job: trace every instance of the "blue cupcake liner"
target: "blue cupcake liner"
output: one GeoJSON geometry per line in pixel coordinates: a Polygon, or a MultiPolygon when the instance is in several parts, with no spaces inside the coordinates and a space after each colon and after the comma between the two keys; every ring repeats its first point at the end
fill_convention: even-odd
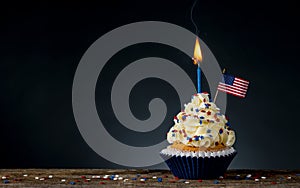
{"type": "Polygon", "coordinates": [[[183,179],[213,179],[218,178],[221,176],[223,176],[234,157],[235,157],[237,153],[235,150],[235,152],[225,156],[207,157],[196,157],[176,156],[172,156],[160,153],[161,157],[163,158],[170,169],[174,176],[183,179]]]}

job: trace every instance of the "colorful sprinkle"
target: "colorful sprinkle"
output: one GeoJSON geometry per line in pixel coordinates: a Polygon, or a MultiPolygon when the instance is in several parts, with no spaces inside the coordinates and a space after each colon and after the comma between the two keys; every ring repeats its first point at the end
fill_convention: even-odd
{"type": "Polygon", "coordinates": [[[214,183],[215,184],[219,184],[219,181],[218,180],[214,180],[213,184],[214,183]]]}
{"type": "Polygon", "coordinates": [[[204,180],[200,179],[199,178],[198,182],[202,182],[204,180]]]}
{"type": "Polygon", "coordinates": [[[207,133],[211,133],[211,129],[209,129],[208,128],[207,133]]]}
{"type": "Polygon", "coordinates": [[[223,133],[223,129],[222,128],[219,130],[219,134],[222,134],[223,133]]]}
{"type": "Polygon", "coordinates": [[[199,141],[199,136],[195,136],[195,141],[199,141]]]}
{"type": "Polygon", "coordinates": [[[4,184],[8,184],[9,182],[10,181],[5,179],[3,182],[4,184]]]}
{"type": "Polygon", "coordinates": [[[199,121],[200,125],[202,125],[202,120],[199,121]]]}
{"type": "Polygon", "coordinates": [[[204,139],[204,136],[200,136],[200,140],[204,139]]]}
{"type": "Polygon", "coordinates": [[[132,180],[137,180],[137,178],[132,178],[132,180]]]}
{"type": "Polygon", "coordinates": [[[70,183],[71,185],[75,185],[76,183],[72,181],[70,183]]]}
{"type": "Polygon", "coordinates": [[[183,179],[178,180],[179,183],[183,183],[187,180],[183,179]]]}
{"type": "Polygon", "coordinates": [[[199,112],[199,109],[195,109],[196,112],[199,112]]]}
{"type": "Polygon", "coordinates": [[[158,182],[162,182],[164,180],[160,177],[158,178],[157,179],[158,182]]]}
{"type": "Polygon", "coordinates": [[[211,112],[209,111],[208,110],[207,115],[211,115],[211,112]]]}

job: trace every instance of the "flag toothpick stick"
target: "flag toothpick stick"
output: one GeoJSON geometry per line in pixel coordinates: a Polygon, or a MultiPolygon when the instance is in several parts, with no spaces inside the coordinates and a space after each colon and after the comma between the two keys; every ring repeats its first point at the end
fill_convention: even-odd
{"type": "MultiPolygon", "coordinates": [[[[214,103],[215,103],[219,92],[218,88],[217,90],[214,98],[214,103]]],[[[222,72],[224,74],[226,70],[225,67],[222,72]]]]}

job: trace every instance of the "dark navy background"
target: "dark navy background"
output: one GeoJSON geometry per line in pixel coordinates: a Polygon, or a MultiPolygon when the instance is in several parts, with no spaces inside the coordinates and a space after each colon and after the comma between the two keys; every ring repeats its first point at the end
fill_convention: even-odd
{"type": "MultiPolygon", "coordinates": [[[[157,1],[114,1],[95,3],[83,3],[68,1],[58,3],[48,2],[13,2],[1,5],[0,18],[1,23],[0,32],[0,119],[1,143],[0,168],[32,167],[105,168],[120,168],[97,155],[83,140],[77,128],[72,111],[72,84],[75,71],[80,59],[89,46],[102,35],[117,27],[134,22],[151,20],[169,22],[193,31],[195,30],[190,19],[190,11],[193,1],[157,1]]],[[[300,129],[298,118],[300,101],[298,92],[299,72],[298,63],[299,47],[299,32],[296,28],[299,21],[296,5],[290,1],[278,2],[240,1],[236,2],[230,1],[221,2],[215,0],[205,1],[199,0],[194,11],[195,20],[199,28],[201,38],[214,54],[221,66],[226,68],[228,72],[251,81],[248,96],[244,99],[228,96],[227,114],[237,134],[237,142],[235,146],[239,152],[230,168],[300,168],[300,152],[297,145],[300,129]]],[[[137,84],[133,89],[130,99],[130,107],[137,118],[144,119],[150,116],[146,108],[149,100],[155,97],[161,97],[167,102],[168,114],[163,126],[142,139],[120,132],[115,128],[109,128],[110,133],[119,140],[128,144],[146,146],[165,140],[165,133],[172,124],[172,116],[180,110],[178,97],[174,89],[166,82],[156,79],[146,79],[137,84]]],[[[102,79],[110,79],[121,70],[121,66],[125,66],[136,59],[154,55],[170,59],[179,65],[196,81],[196,70],[189,58],[174,49],[153,44],[141,44],[122,51],[111,59],[113,63],[103,72],[102,79]]],[[[102,98],[110,97],[109,83],[102,85],[97,84],[96,99],[99,116],[107,119],[108,123],[115,123],[114,116],[105,109],[101,109],[102,98]]],[[[204,91],[208,89],[204,80],[204,91]]]]}

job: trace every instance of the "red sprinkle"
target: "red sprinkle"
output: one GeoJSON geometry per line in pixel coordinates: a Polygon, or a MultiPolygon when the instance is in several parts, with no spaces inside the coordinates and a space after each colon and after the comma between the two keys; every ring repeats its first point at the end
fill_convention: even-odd
{"type": "Polygon", "coordinates": [[[105,182],[99,182],[99,184],[105,184],[105,182]]]}
{"type": "Polygon", "coordinates": [[[179,180],[179,178],[175,176],[175,178],[174,176],[175,180],[179,180]]]}
{"type": "Polygon", "coordinates": [[[202,182],[202,179],[199,179],[198,182],[202,182]]]}
{"type": "Polygon", "coordinates": [[[207,115],[211,115],[211,112],[209,111],[208,110],[207,115]]]}
{"type": "Polygon", "coordinates": [[[272,185],[273,183],[273,185],[278,183],[274,182],[271,182],[272,185]]]}
{"type": "Polygon", "coordinates": [[[87,177],[85,176],[81,176],[82,179],[85,179],[87,177]]]}

